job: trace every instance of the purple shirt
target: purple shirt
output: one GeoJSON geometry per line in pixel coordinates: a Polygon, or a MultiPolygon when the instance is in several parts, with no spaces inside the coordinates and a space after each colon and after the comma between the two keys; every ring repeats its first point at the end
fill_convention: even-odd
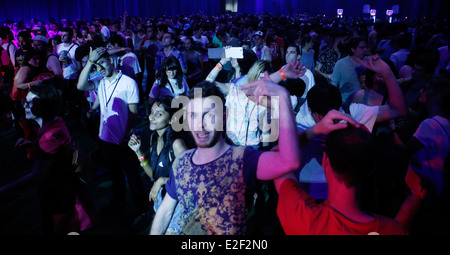
{"type": "Polygon", "coordinates": [[[251,192],[253,188],[257,185],[256,175],[258,160],[262,152],[249,147],[231,146],[222,156],[217,159],[205,164],[197,165],[192,162],[192,157],[196,149],[188,150],[175,161],[168,181],[166,184],[167,193],[174,199],[178,201],[182,212],[181,214],[179,234],[194,235],[242,235],[246,233],[246,207],[245,198],[246,192],[251,192]]]}

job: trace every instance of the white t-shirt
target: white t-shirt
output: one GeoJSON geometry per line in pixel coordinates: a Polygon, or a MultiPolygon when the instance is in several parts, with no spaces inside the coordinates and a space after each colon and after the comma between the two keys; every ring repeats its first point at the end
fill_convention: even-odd
{"type": "MultiPolygon", "coordinates": [[[[372,131],[378,115],[379,106],[369,106],[362,104],[352,103],[349,108],[350,114],[358,123],[363,124],[371,133],[372,131]]],[[[305,130],[310,127],[314,126],[316,123],[311,114],[307,101],[300,107],[299,111],[296,116],[297,128],[301,130],[305,130]]],[[[344,112],[342,108],[339,111],[344,112]]]]}
{"type": "Polygon", "coordinates": [[[226,102],[225,106],[227,107],[226,132],[227,136],[232,140],[234,144],[242,146],[255,146],[260,144],[263,133],[268,126],[267,120],[263,117],[267,115],[267,108],[257,104],[248,98],[244,92],[240,90],[238,86],[231,84],[229,93],[226,98],[226,102]]]}
{"type": "Polygon", "coordinates": [[[309,69],[306,69],[306,71],[304,75],[300,77],[305,83],[305,90],[302,96],[300,97],[305,98],[306,98],[307,93],[315,84],[315,82],[313,74],[309,69]]]}
{"type": "Polygon", "coordinates": [[[100,33],[101,32],[107,41],[108,40],[110,39],[110,31],[108,27],[107,26],[102,26],[101,29],[100,33]]]}
{"type": "Polygon", "coordinates": [[[257,55],[258,59],[262,60],[266,60],[266,53],[265,55],[266,50],[270,50],[269,49],[267,46],[263,46],[259,51],[256,46],[252,48],[253,52],[257,55]]]}
{"type": "MultiPolygon", "coordinates": [[[[202,35],[200,39],[199,39],[194,36],[192,38],[195,42],[200,43],[201,43],[203,48],[206,48],[206,46],[209,42],[209,40],[206,36],[202,35]]],[[[202,54],[202,60],[203,62],[207,62],[209,60],[208,55],[209,54],[202,54]]]]}
{"type": "Polygon", "coordinates": [[[79,66],[77,61],[75,58],[75,54],[76,50],[79,46],[72,42],[69,46],[65,46],[64,43],[61,43],[56,46],[56,52],[58,56],[63,55],[67,55],[67,57],[71,60],[70,63],[63,62],[62,67],[64,79],[78,79],[79,75],[79,66]]]}
{"type": "Polygon", "coordinates": [[[142,72],[137,56],[133,53],[132,52],[128,52],[122,56],[118,56],[113,58],[113,62],[116,69],[122,71],[122,73],[134,79],[135,79],[137,74],[141,72],[142,72]]]}
{"type": "Polygon", "coordinates": [[[128,131],[127,129],[129,114],[128,104],[135,104],[139,103],[139,93],[137,84],[135,80],[123,74],[119,70],[119,73],[111,83],[105,77],[98,83],[98,96],[100,104],[100,122],[99,137],[101,140],[115,144],[118,144],[124,141],[124,137],[128,131]]]}
{"type": "Polygon", "coordinates": [[[194,36],[191,38],[196,42],[198,42],[202,44],[202,47],[206,48],[206,46],[209,42],[209,41],[207,37],[203,35],[201,35],[201,38],[197,38],[194,36]]]}

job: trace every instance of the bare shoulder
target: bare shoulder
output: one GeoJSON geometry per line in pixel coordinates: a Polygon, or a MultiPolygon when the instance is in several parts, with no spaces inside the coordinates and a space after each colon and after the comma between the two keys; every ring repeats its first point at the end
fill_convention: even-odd
{"type": "Polygon", "coordinates": [[[183,139],[179,138],[175,140],[173,144],[173,148],[175,156],[178,158],[183,155],[187,148],[186,144],[183,139]]]}

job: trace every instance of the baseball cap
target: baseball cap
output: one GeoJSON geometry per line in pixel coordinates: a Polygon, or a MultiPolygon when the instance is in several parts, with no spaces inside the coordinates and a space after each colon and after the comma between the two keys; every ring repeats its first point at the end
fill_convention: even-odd
{"type": "Polygon", "coordinates": [[[37,26],[34,26],[32,30],[34,31],[38,31],[45,32],[48,30],[43,26],[40,26],[36,25],[37,26]]]}
{"type": "Polygon", "coordinates": [[[39,35],[37,35],[31,40],[36,41],[40,41],[45,43],[48,44],[48,40],[45,36],[39,35]]]}
{"type": "Polygon", "coordinates": [[[256,35],[261,36],[259,37],[263,37],[263,32],[261,31],[257,31],[253,33],[252,37],[256,35]]]}
{"type": "Polygon", "coordinates": [[[253,33],[252,36],[252,37],[256,35],[263,37],[263,33],[261,31],[257,31],[253,33]]]}

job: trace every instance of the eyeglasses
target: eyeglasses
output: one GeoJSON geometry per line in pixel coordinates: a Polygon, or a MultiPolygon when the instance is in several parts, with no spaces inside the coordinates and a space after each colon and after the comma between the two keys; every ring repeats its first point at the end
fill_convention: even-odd
{"type": "Polygon", "coordinates": [[[26,101],[25,97],[23,100],[22,98],[22,104],[24,108],[31,108],[33,105],[33,100],[31,101],[26,101]]]}

